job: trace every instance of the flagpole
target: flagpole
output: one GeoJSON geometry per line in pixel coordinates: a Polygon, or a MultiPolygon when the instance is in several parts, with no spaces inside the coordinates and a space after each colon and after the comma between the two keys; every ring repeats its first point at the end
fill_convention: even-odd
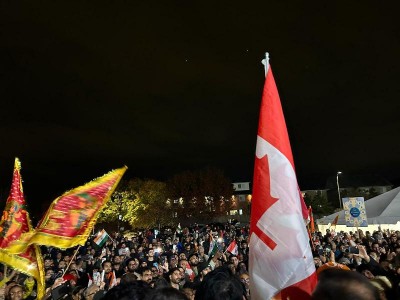
{"type": "Polygon", "coordinates": [[[265,53],[265,57],[262,61],[263,66],[264,64],[265,75],[266,77],[269,67],[269,53],[267,52],[265,53]]]}
{"type": "Polygon", "coordinates": [[[108,236],[113,243],[117,244],[115,240],[107,233],[108,236]]]}
{"type": "Polygon", "coordinates": [[[74,253],[74,254],[70,260],[68,264],[61,277],[63,277],[69,268],[72,262],[75,258],[81,246],[79,245],[75,252],[74,253]]]}

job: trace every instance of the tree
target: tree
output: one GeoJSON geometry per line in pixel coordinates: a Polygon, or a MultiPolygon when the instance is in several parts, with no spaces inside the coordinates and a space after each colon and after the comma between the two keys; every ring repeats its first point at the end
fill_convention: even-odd
{"type": "Polygon", "coordinates": [[[166,187],[165,183],[153,180],[144,180],[137,178],[121,183],[117,191],[113,193],[112,197],[107,206],[101,213],[98,219],[101,222],[117,222],[119,217],[122,222],[127,222],[133,227],[153,227],[161,225],[167,225],[171,223],[172,212],[168,213],[168,208],[166,204],[166,187]]]}
{"type": "Polygon", "coordinates": [[[230,199],[233,192],[233,188],[230,180],[224,175],[223,171],[215,168],[207,168],[197,171],[187,171],[177,174],[168,180],[167,184],[168,196],[174,203],[173,208],[180,220],[191,219],[192,221],[207,220],[220,215],[224,215],[230,207],[230,199]]]}
{"type": "Polygon", "coordinates": [[[172,223],[172,212],[169,208],[167,204],[166,189],[166,183],[154,180],[140,180],[134,183],[135,187],[137,191],[137,194],[141,204],[137,212],[135,222],[131,224],[142,227],[151,227],[169,225],[172,223]]]}
{"type": "Polygon", "coordinates": [[[311,195],[307,193],[305,194],[304,198],[305,204],[306,202],[307,207],[311,206],[313,211],[314,216],[321,216],[333,213],[334,209],[326,197],[323,196],[321,191],[317,191],[314,195],[311,195]]]}

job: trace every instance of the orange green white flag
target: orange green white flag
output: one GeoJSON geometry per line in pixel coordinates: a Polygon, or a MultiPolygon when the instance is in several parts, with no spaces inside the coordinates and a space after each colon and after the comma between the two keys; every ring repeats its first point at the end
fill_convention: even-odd
{"type": "Polygon", "coordinates": [[[28,246],[18,254],[13,254],[6,250],[12,241],[20,239],[23,234],[28,233],[32,230],[31,221],[27,211],[25,201],[22,185],[22,181],[20,173],[21,163],[17,157],[15,160],[11,190],[4,209],[0,223],[0,261],[21,272],[36,279],[37,285],[37,291],[38,299],[40,299],[44,296],[45,286],[43,262],[39,246],[35,245],[28,246]]]}
{"type": "Polygon", "coordinates": [[[93,227],[97,220],[98,216],[107,203],[122,177],[128,167],[124,167],[112,171],[82,186],[73,189],[65,193],[53,201],[46,213],[34,231],[22,235],[21,238],[11,244],[8,249],[11,253],[19,253],[24,250],[27,246],[33,244],[53,246],[58,248],[65,249],[84,244],[89,236],[93,227]]]}

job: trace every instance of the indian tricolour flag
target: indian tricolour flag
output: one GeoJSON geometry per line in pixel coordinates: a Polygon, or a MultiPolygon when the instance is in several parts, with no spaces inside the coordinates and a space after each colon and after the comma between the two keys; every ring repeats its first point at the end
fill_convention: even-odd
{"type": "Polygon", "coordinates": [[[109,236],[105,230],[104,229],[100,231],[94,239],[94,243],[100,247],[101,247],[105,244],[109,237],[109,236]]]}

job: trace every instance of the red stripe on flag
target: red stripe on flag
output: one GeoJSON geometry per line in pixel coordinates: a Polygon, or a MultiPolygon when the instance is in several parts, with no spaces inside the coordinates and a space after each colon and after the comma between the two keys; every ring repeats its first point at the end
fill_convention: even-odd
{"type": "Polygon", "coordinates": [[[273,249],[278,245],[268,236],[257,226],[256,225],[253,232],[268,246],[271,250],[275,250],[273,249]]]}

